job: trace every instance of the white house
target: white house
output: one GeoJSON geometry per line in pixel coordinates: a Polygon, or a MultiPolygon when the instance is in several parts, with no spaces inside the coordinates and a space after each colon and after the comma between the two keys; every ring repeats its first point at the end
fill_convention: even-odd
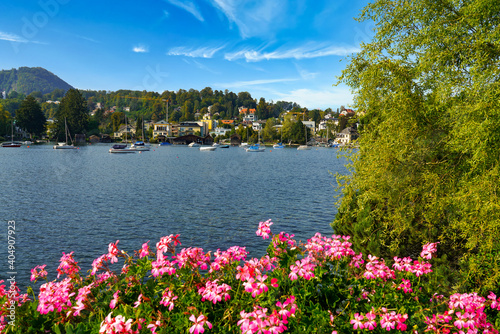
{"type": "Polygon", "coordinates": [[[153,138],[156,138],[161,135],[167,137],[171,137],[172,135],[172,131],[171,124],[170,124],[164,120],[159,121],[153,124],[153,138]]]}

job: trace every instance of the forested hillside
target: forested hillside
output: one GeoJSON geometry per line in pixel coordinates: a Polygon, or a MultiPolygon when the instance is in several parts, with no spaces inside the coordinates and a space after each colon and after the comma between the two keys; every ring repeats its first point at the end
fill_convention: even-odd
{"type": "Polygon", "coordinates": [[[27,95],[36,91],[40,92],[44,94],[50,93],[56,89],[61,89],[65,91],[73,87],[54,74],[41,67],[21,67],[18,69],[4,70],[0,71],[0,91],[4,91],[8,94],[13,91],[27,95]]]}

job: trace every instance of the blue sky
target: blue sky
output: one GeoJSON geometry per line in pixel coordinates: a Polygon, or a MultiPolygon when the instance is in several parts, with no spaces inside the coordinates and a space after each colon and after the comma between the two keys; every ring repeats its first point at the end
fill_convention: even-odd
{"type": "Polygon", "coordinates": [[[0,69],[9,69],[23,66],[44,67],[78,89],[106,90],[131,89],[161,92],[193,89],[200,90],[208,86],[214,90],[249,91],[255,99],[294,101],[307,108],[335,108],[352,103],[352,96],[347,86],[333,86],[347,62],[346,56],[358,51],[361,43],[369,41],[373,27],[369,22],[358,23],[354,20],[368,0],[188,0],[103,1],[51,0],[29,1],[17,0],[0,2],[0,69]]]}

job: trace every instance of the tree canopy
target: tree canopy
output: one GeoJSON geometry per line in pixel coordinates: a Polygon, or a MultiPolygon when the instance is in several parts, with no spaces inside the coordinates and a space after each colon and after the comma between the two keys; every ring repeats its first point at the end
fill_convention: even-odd
{"type": "Polygon", "coordinates": [[[19,108],[16,112],[16,124],[21,128],[31,134],[34,134],[40,136],[45,130],[46,117],[43,114],[41,106],[37,102],[34,97],[30,95],[25,98],[22,102],[19,108]]]}
{"type": "Polygon", "coordinates": [[[360,241],[356,246],[358,250],[382,256],[417,253],[423,243],[439,241],[444,263],[437,269],[458,288],[475,288],[498,291],[500,276],[500,121],[500,25],[500,2],[492,0],[450,1],[400,1],[378,0],[368,5],[361,13],[359,20],[374,20],[376,27],[372,42],[362,45],[362,51],[352,56],[340,79],[355,91],[355,109],[365,112],[358,153],[352,156],[352,175],[340,179],[343,195],[333,227],[337,233],[350,234],[360,241]],[[450,270],[454,275],[444,275],[450,270]]]}
{"type": "Polygon", "coordinates": [[[86,101],[78,90],[74,89],[70,89],[62,99],[56,114],[57,128],[57,133],[61,140],[65,132],[65,124],[64,120],[66,119],[68,129],[72,135],[85,133],[88,125],[89,119],[86,101]]]}

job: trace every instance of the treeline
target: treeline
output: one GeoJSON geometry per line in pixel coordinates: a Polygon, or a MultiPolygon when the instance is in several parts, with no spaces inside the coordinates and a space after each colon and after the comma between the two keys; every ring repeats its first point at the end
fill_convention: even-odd
{"type": "Polygon", "coordinates": [[[247,92],[235,93],[227,90],[223,91],[206,87],[200,91],[193,89],[188,90],[181,89],[177,91],[165,91],[161,93],[142,91],[121,90],[114,92],[85,90],[81,92],[87,102],[90,109],[96,109],[99,103],[104,110],[108,110],[114,107],[119,111],[123,111],[128,107],[127,114],[155,121],[165,119],[168,103],[168,118],[170,122],[189,121],[194,121],[196,113],[203,115],[210,111],[212,115],[218,114],[219,119],[233,119],[239,116],[239,107],[243,107],[256,110],[256,116],[260,119],[267,119],[271,117],[278,117],[283,110],[289,110],[300,107],[297,103],[280,101],[275,103],[266,101],[262,97],[258,102],[247,92]]]}
{"type": "MultiPolygon", "coordinates": [[[[0,101],[4,113],[0,118],[0,136],[10,133],[10,118],[16,117],[23,103],[29,96],[29,105],[37,103],[45,118],[54,120],[53,129],[49,129],[54,137],[63,132],[61,118],[62,113],[68,120],[71,133],[82,133],[88,135],[111,134],[119,129],[127,116],[129,124],[134,123],[139,127],[142,120],[155,122],[167,118],[170,122],[195,121],[209,112],[214,120],[232,119],[239,123],[245,115],[240,113],[239,108],[255,109],[255,114],[259,120],[267,120],[262,133],[262,140],[271,140],[282,139],[288,142],[305,142],[305,131],[302,123],[296,125],[296,120],[314,120],[317,124],[328,112],[337,117],[341,109],[334,112],[330,109],[323,110],[302,108],[295,102],[280,101],[274,102],[261,98],[257,101],[247,92],[234,93],[227,90],[221,91],[206,87],[200,91],[192,89],[188,91],[181,89],[177,91],[165,91],[161,93],[142,91],[121,90],[114,92],[71,89],[67,92],[61,89],[56,89],[49,93],[33,92],[28,96],[14,91],[8,94],[7,98],[0,101]],[[278,124],[283,124],[283,129],[280,133],[273,127],[278,124]],[[292,117],[285,118],[286,111],[292,111],[292,117]],[[78,109],[77,116],[73,115],[71,108],[78,109]],[[75,105],[79,107],[67,107],[75,105]]],[[[238,133],[247,141],[256,141],[257,133],[243,127],[237,128],[233,127],[231,134],[238,133]]],[[[347,120],[341,117],[339,127],[331,127],[331,132],[339,131],[347,125],[347,120]]],[[[43,134],[39,132],[40,126],[31,125],[29,129],[36,128],[36,137],[43,134]]],[[[219,126],[231,127],[226,125],[219,126]]]]}

